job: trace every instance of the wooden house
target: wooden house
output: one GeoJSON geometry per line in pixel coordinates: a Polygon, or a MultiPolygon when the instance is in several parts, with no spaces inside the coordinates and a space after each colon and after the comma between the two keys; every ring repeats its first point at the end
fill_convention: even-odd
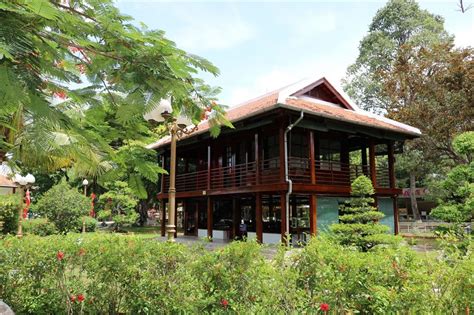
{"type": "MultiPolygon", "coordinates": [[[[381,222],[390,226],[393,233],[398,232],[397,207],[396,197],[402,192],[396,187],[394,172],[395,153],[400,151],[404,140],[419,137],[421,131],[407,125],[363,111],[355,106],[324,77],[317,80],[302,81],[266,94],[231,108],[226,115],[236,129],[224,128],[217,139],[210,136],[207,122],[202,122],[195,133],[184,137],[178,142],[177,151],[176,197],[178,208],[178,226],[185,235],[229,239],[239,236],[245,228],[248,238],[255,238],[264,243],[278,243],[288,230],[294,240],[303,240],[306,236],[326,230],[330,224],[338,221],[339,205],[349,197],[351,181],[363,173],[371,179],[376,191],[376,205],[386,216],[381,222]]],[[[148,147],[157,150],[160,162],[165,169],[169,169],[170,138],[163,138],[148,147]]],[[[169,183],[169,176],[162,176],[158,197],[162,210],[166,208],[169,183]]],[[[162,234],[165,235],[166,211],[162,211],[162,234]]]]}

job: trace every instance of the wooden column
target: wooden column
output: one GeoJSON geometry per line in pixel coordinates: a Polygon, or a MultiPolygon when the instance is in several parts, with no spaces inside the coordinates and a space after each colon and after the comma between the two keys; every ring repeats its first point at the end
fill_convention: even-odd
{"type": "Polygon", "coordinates": [[[309,156],[311,183],[311,184],[315,184],[316,183],[315,164],[315,150],[314,137],[314,133],[311,129],[309,132],[309,156]]]}
{"type": "Polygon", "coordinates": [[[256,183],[257,185],[260,184],[260,159],[259,144],[259,140],[258,133],[255,133],[255,155],[256,173],[256,183]]]}
{"type": "Polygon", "coordinates": [[[211,188],[211,146],[209,143],[207,151],[207,190],[210,190],[211,188]]]}
{"type": "Polygon", "coordinates": [[[374,188],[377,187],[376,172],[376,166],[375,149],[375,145],[373,140],[370,140],[369,145],[369,151],[370,177],[374,188]]]}
{"type": "Polygon", "coordinates": [[[198,236],[199,224],[199,201],[196,201],[195,206],[195,210],[194,214],[195,218],[195,236],[198,236]]]}
{"type": "Polygon", "coordinates": [[[213,201],[211,197],[207,197],[207,234],[209,239],[212,240],[213,234],[213,201]]]}
{"type": "Polygon", "coordinates": [[[261,193],[257,192],[259,193],[256,193],[256,212],[255,210],[256,216],[256,231],[257,241],[260,243],[264,242],[263,241],[263,230],[262,211],[262,202],[261,193]]]}
{"type": "Polygon", "coordinates": [[[317,233],[317,199],[316,195],[312,194],[311,193],[309,201],[310,211],[310,232],[311,236],[315,236],[317,233]]]}
{"type": "Polygon", "coordinates": [[[394,166],[395,161],[394,152],[394,147],[393,142],[389,142],[388,147],[388,158],[389,178],[389,187],[391,188],[395,188],[396,186],[396,182],[394,166]]]}
{"type": "Polygon", "coordinates": [[[279,130],[279,158],[280,178],[280,182],[283,183],[285,182],[285,151],[284,134],[285,128],[284,130],[283,124],[281,124],[279,130]]]}
{"type": "Polygon", "coordinates": [[[399,233],[399,212],[397,198],[396,194],[393,198],[394,219],[394,229],[395,235],[398,235],[399,233]]]}
{"type": "Polygon", "coordinates": [[[281,218],[281,239],[283,243],[287,244],[286,233],[286,224],[287,220],[286,215],[286,192],[281,192],[280,195],[281,218]]]}
{"type": "Polygon", "coordinates": [[[161,236],[163,236],[164,238],[166,231],[166,207],[165,200],[163,199],[160,200],[161,216],[161,236]]]}

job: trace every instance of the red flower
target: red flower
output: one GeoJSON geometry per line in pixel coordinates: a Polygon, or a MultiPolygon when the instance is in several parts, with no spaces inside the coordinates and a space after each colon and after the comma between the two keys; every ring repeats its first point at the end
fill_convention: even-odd
{"type": "Polygon", "coordinates": [[[65,254],[61,251],[58,251],[57,256],[58,261],[60,261],[64,258],[65,254]]]}
{"type": "Polygon", "coordinates": [[[61,99],[66,99],[67,97],[67,95],[65,91],[56,91],[58,92],[54,92],[54,96],[57,97],[61,99]]]}
{"type": "Polygon", "coordinates": [[[85,299],[84,295],[83,294],[79,294],[77,297],[77,299],[79,302],[83,302],[85,299]]]}
{"type": "Polygon", "coordinates": [[[329,310],[330,308],[328,304],[324,303],[321,303],[320,306],[320,310],[324,312],[330,311],[329,310]]]}
{"type": "Polygon", "coordinates": [[[229,303],[226,299],[221,299],[221,302],[220,302],[223,307],[226,308],[228,307],[229,303]]]}
{"type": "Polygon", "coordinates": [[[76,297],[73,295],[70,296],[70,301],[73,302],[77,301],[76,300],[76,297]]]}

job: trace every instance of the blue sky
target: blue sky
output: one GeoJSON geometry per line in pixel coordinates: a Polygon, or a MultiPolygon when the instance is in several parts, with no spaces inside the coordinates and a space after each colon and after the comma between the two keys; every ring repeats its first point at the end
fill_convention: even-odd
{"type": "MultiPolygon", "coordinates": [[[[121,11],[148,25],[152,29],[161,29],[165,31],[168,38],[176,42],[179,47],[208,59],[220,68],[221,74],[218,78],[205,77],[210,84],[222,87],[220,101],[225,104],[234,105],[306,77],[325,76],[338,85],[347,67],[357,58],[359,42],[367,32],[370,23],[377,10],[387,1],[315,1],[297,2],[291,1],[242,2],[219,1],[142,1],[120,0],[116,3],[121,11]]],[[[474,46],[474,8],[464,14],[458,11],[457,0],[441,1],[420,1],[420,7],[445,17],[445,28],[456,37],[456,44],[464,46],[469,45],[474,46]]],[[[464,0],[466,4],[474,0],[464,0]]]]}

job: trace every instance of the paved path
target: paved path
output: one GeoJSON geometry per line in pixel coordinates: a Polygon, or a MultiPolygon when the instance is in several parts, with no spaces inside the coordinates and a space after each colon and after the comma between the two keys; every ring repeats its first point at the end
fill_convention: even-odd
{"type": "MultiPolygon", "coordinates": [[[[181,243],[190,246],[195,246],[201,244],[207,250],[212,251],[223,247],[227,245],[232,241],[226,240],[215,239],[211,242],[206,241],[206,240],[191,236],[179,236],[175,239],[177,243],[181,243]]],[[[277,245],[262,245],[262,255],[267,259],[273,259],[277,252],[277,245]]],[[[162,242],[168,241],[166,237],[160,237],[155,238],[159,241],[162,242]]]]}

